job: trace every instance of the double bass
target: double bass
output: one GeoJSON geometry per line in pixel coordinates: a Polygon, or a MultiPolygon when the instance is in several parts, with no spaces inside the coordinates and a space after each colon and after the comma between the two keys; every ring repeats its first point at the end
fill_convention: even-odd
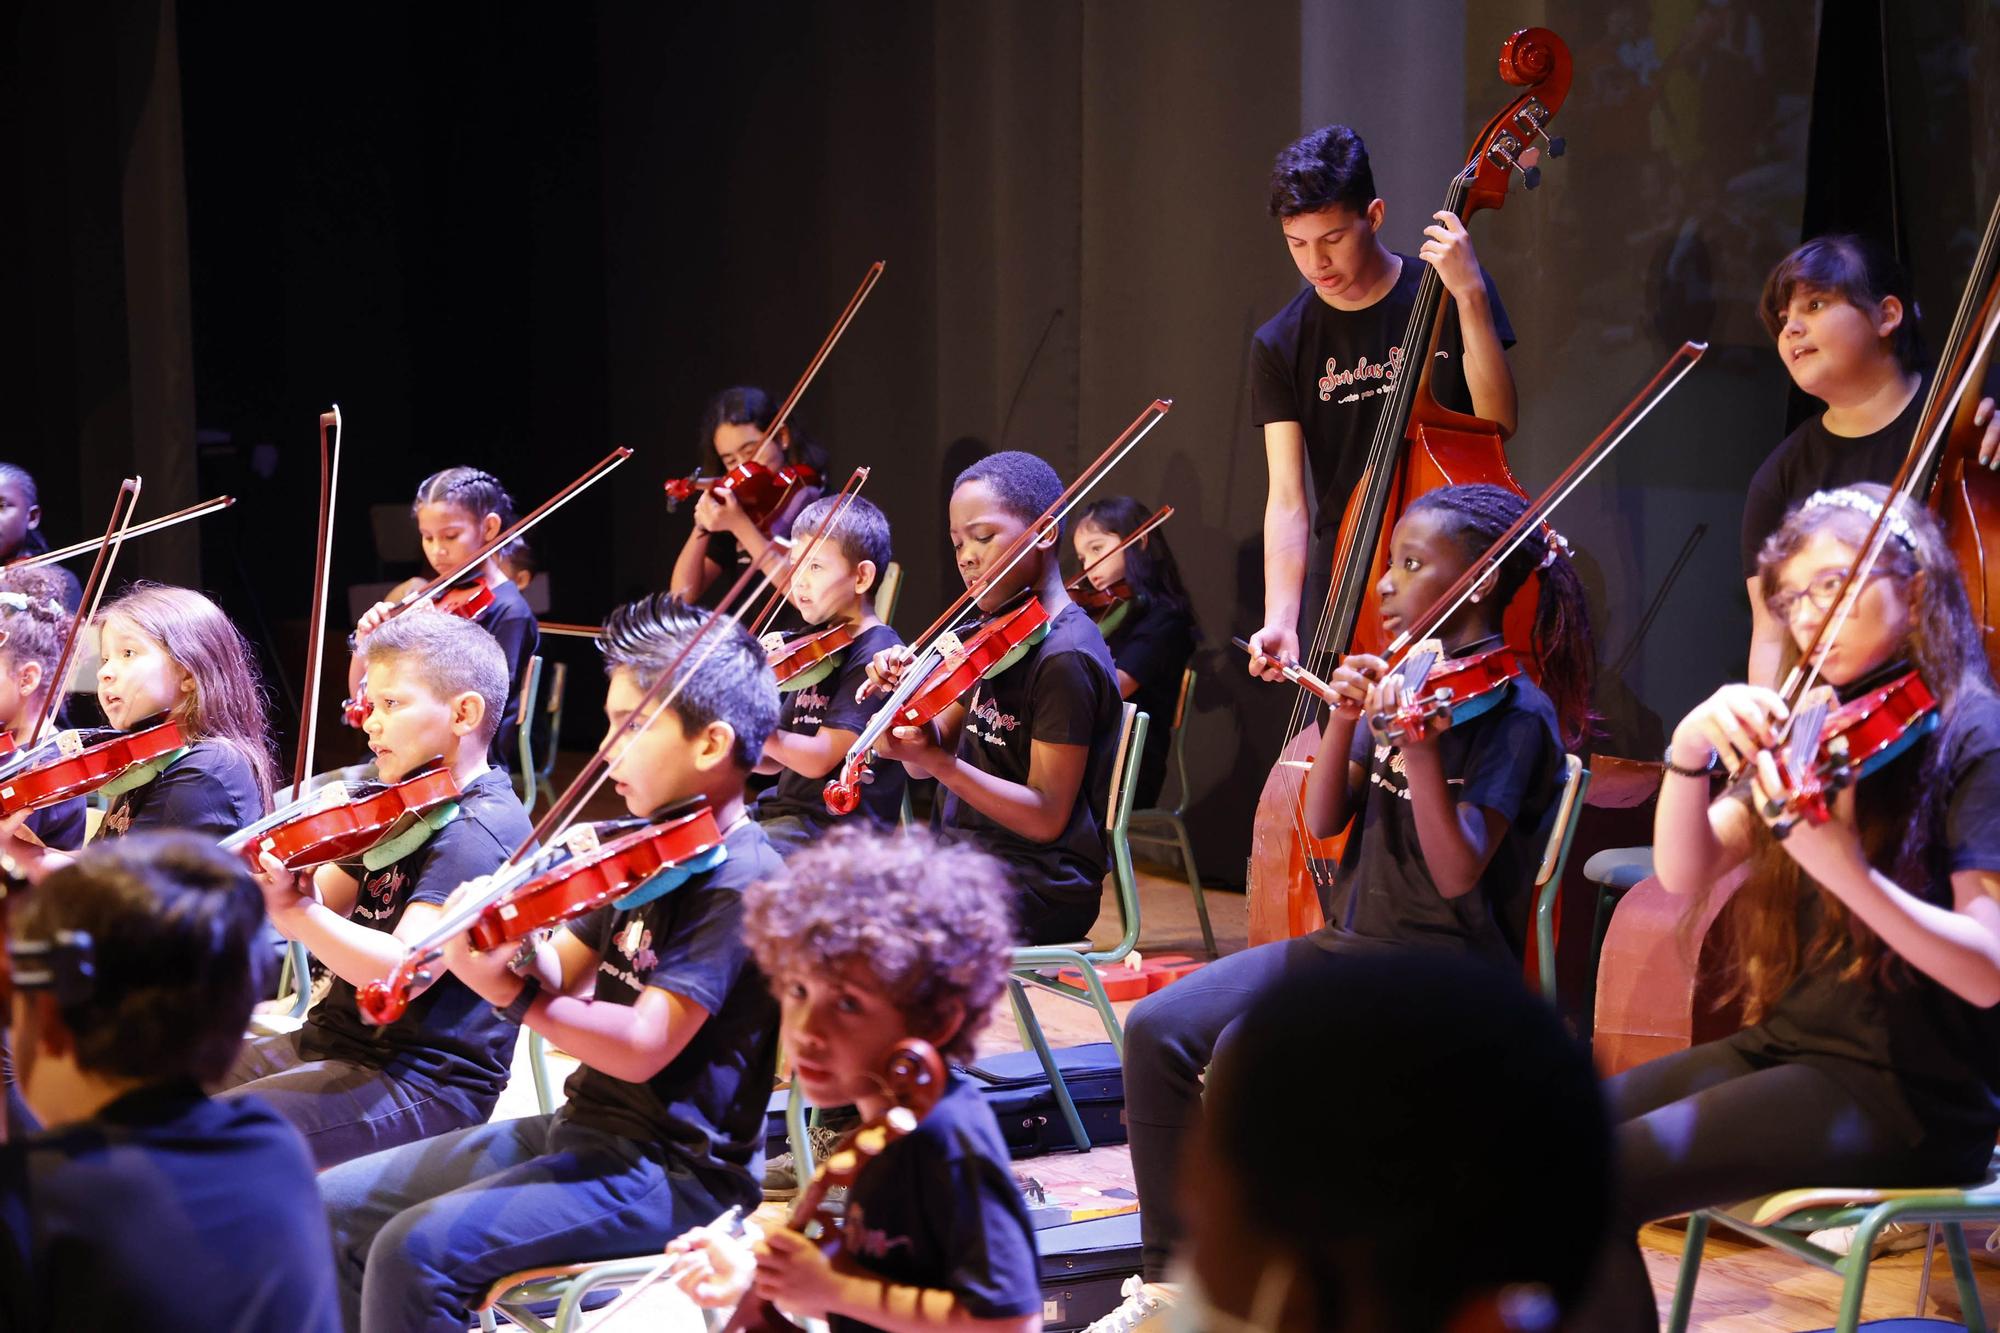
{"type": "MultiPolygon", "coordinates": [[[[1452,484],[1499,484],[1526,496],[1507,463],[1499,424],[1441,406],[1432,392],[1432,374],[1448,303],[1437,270],[1426,266],[1403,338],[1404,364],[1422,367],[1415,376],[1399,375],[1383,403],[1361,483],[1347,503],[1338,533],[1331,588],[1304,663],[1315,670],[1347,651],[1378,652],[1384,645],[1375,586],[1387,566],[1389,534],[1400,514],[1418,495],[1452,484]]],[[[1304,779],[1319,738],[1315,698],[1302,690],[1295,700],[1285,746],[1259,794],[1248,871],[1250,944],[1307,934],[1322,924],[1321,894],[1330,888],[1345,836],[1315,840],[1306,830],[1303,809],[1304,779]]],[[[1533,189],[1539,182],[1538,158],[1560,156],[1563,142],[1547,133],[1571,86],[1572,62],[1566,43],[1548,28],[1527,28],[1509,35],[1499,52],[1499,77],[1522,91],[1484,125],[1446,195],[1443,207],[1467,222],[1476,211],[1503,207],[1514,176],[1533,189]]],[[[1532,578],[1510,604],[1504,618],[1505,638],[1529,663],[1536,585],[1532,578]]]]}

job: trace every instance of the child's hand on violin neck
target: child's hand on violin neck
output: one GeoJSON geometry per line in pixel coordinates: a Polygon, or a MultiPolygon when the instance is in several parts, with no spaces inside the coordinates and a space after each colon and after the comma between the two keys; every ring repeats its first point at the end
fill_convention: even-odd
{"type": "Polygon", "coordinates": [[[1347,655],[1327,680],[1338,700],[1329,702],[1342,717],[1357,719],[1376,705],[1371,700],[1387,671],[1387,662],[1379,657],[1366,653],[1347,655]]]}
{"type": "Polygon", "coordinates": [[[678,1259],[674,1270],[678,1275],[675,1285],[697,1305],[704,1308],[733,1308],[748,1293],[757,1264],[753,1247],[763,1239],[763,1233],[753,1223],[745,1223],[745,1234],[739,1238],[711,1224],[693,1229],[668,1243],[664,1254],[678,1259]]]}
{"type": "Polygon", "coordinates": [[[867,669],[867,679],[857,691],[857,698],[865,699],[889,694],[895,689],[903,674],[915,657],[914,653],[907,645],[897,644],[879,651],[871,659],[867,669]]]}
{"type": "Polygon", "coordinates": [[[382,600],[365,612],[356,625],[356,638],[361,639],[366,637],[387,620],[394,608],[392,603],[382,600]]]}
{"type": "Polygon", "coordinates": [[[733,490],[711,487],[703,492],[695,504],[693,516],[696,525],[709,531],[727,531],[739,534],[748,520],[733,490]]]}
{"type": "MultiPolygon", "coordinates": [[[[458,931],[441,946],[442,964],[489,1004],[504,1008],[514,1002],[525,982],[509,967],[513,951],[506,947],[483,951],[473,948],[470,931],[458,931]]],[[[441,910],[443,916],[451,916],[465,899],[484,890],[491,881],[491,876],[482,876],[459,886],[446,901],[441,910]]]]}
{"type": "Polygon", "coordinates": [[[259,858],[260,868],[253,876],[264,897],[268,918],[283,932],[284,923],[318,898],[310,877],[299,876],[287,869],[277,857],[265,851],[259,858]]]}
{"type": "Polygon", "coordinates": [[[752,1284],[757,1295],[780,1306],[785,1312],[811,1319],[824,1319],[839,1287],[839,1278],[821,1247],[794,1230],[782,1229],[773,1232],[756,1248],[757,1264],[752,1284]]]}
{"type": "Polygon", "coordinates": [[[1735,684],[1722,687],[1688,714],[1673,731],[1672,748],[1674,764],[1688,768],[1707,768],[1713,752],[1730,772],[1737,772],[1778,739],[1779,729],[1790,713],[1784,701],[1774,690],[1749,684],[1735,684]]]}
{"type": "MultiPolygon", "coordinates": [[[[919,726],[900,726],[891,728],[876,742],[875,750],[882,758],[903,763],[910,774],[917,777],[933,777],[931,761],[942,753],[935,723],[927,722],[919,726]]],[[[866,780],[872,780],[872,774],[866,780]]]]}

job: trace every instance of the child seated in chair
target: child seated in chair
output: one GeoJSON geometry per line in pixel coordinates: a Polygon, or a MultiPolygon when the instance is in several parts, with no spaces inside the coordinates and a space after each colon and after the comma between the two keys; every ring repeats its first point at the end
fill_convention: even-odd
{"type": "Polygon", "coordinates": [[[192,833],[148,833],[105,842],[51,873],[13,913],[11,1022],[21,1091],[45,1129],[0,1145],[0,1328],[25,1330],[228,1329],[252,1333],[318,1333],[339,1328],[327,1232],[306,1149],[293,1129],[257,1099],[212,1100],[201,1089],[232,1061],[256,996],[262,897],[243,864],[192,833]]]}
{"type": "MultiPolygon", "coordinates": [[[[930,1042],[945,1059],[967,1060],[1004,983],[1012,936],[1003,864],[966,844],[941,845],[929,836],[842,828],[789,859],[790,885],[759,885],[749,892],[745,936],[782,1005],[784,1041],[806,1100],[819,1107],[856,1103],[865,1124],[881,1120],[890,1105],[879,1071],[896,1044],[912,1036],[930,1042]]],[[[926,1330],[957,1326],[1032,1333],[1040,1327],[1041,1293],[1034,1235],[995,1118],[968,1079],[953,1073],[942,1096],[912,1130],[870,1161],[850,1189],[838,1247],[830,1256],[797,1232],[781,1228],[747,1241],[706,1226],[675,1239],[667,1251],[695,1256],[682,1286],[701,1305],[727,1308],[750,1296],[770,1300],[792,1315],[829,1320],[834,1329],[926,1330]]]]}

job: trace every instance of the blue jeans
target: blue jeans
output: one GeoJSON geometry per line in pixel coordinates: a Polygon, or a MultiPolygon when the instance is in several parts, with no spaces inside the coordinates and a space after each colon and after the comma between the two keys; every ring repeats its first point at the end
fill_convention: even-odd
{"type": "MultiPolygon", "coordinates": [[[[318,1177],[332,1234],[344,1327],[369,1333],[465,1333],[470,1311],[497,1279],[526,1268],[646,1254],[687,1229],[714,1220],[726,1206],[685,1167],[664,1164],[634,1140],[545,1115],[478,1126],[355,1160],[318,1177]]],[[[754,1196],[754,1185],[745,1178],[743,1196],[754,1196]]]]}

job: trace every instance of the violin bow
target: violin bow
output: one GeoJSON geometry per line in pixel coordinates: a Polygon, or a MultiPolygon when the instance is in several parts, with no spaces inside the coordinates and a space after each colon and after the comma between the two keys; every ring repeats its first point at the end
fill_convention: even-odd
{"type": "Polygon", "coordinates": [[[1083,567],[1068,586],[1073,589],[1078,588],[1093,570],[1145,537],[1174,515],[1175,509],[1170,505],[1163,505],[1160,509],[1135,528],[1114,546],[1083,567]]]}
{"type": "Polygon", "coordinates": [[[309,637],[306,658],[306,676],[292,790],[294,800],[304,795],[304,787],[312,773],[323,661],[325,619],[330,586],[331,544],[337,491],[342,419],[337,402],[319,416],[321,479],[318,532],[309,637]]]}
{"type": "Polygon", "coordinates": [[[1430,606],[1387,645],[1384,656],[1393,659],[1430,635],[1470,600],[1477,587],[1522,544],[1667,396],[1695,366],[1708,349],[1708,343],[1689,340],[1683,343],[1644,387],[1524,511],[1430,606]]]}
{"type": "MultiPolygon", "coordinates": [[[[175,512],[131,525],[122,535],[121,542],[156,532],[234,506],[235,497],[226,495],[208,500],[175,512]]],[[[22,557],[7,563],[4,567],[8,569],[35,568],[59,562],[101,549],[101,539],[89,539],[71,545],[22,557]]]]}
{"type": "MultiPolygon", "coordinates": [[[[716,610],[704,619],[640,700],[633,713],[644,720],[637,728],[623,728],[607,735],[567,789],[552,804],[539,823],[507,859],[513,865],[532,853],[537,844],[546,845],[561,836],[599,789],[634,737],[645,729],[663,708],[669,707],[694,673],[715,650],[714,644],[685,671],[681,668],[708,636],[712,627],[726,619],[739,625],[744,611],[755,595],[743,596],[754,577],[770,578],[759,561],[741,573],[716,610]],[[737,609],[725,615],[722,608],[737,604],[737,609]]],[[[805,547],[807,554],[823,538],[865,484],[871,469],[857,467],[805,547]]]]}
{"type": "Polygon", "coordinates": [[[438,576],[392,605],[389,616],[400,614],[419,602],[430,599],[470,577],[477,575],[489,558],[513,542],[628,459],[634,451],[622,446],[613,450],[579,477],[564,487],[549,499],[505,529],[480,549],[458,571],[438,576]]]}
{"type": "Polygon", "coordinates": [[[40,692],[34,724],[27,733],[31,745],[40,738],[41,732],[57,711],[56,698],[65,692],[81,628],[96,616],[117,555],[130,524],[143,483],[139,476],[122,480],[112,508],[111,516],[84,588],[77,616],[72,620],[54,670],[49,677],[49,688],[40,692]]]}

